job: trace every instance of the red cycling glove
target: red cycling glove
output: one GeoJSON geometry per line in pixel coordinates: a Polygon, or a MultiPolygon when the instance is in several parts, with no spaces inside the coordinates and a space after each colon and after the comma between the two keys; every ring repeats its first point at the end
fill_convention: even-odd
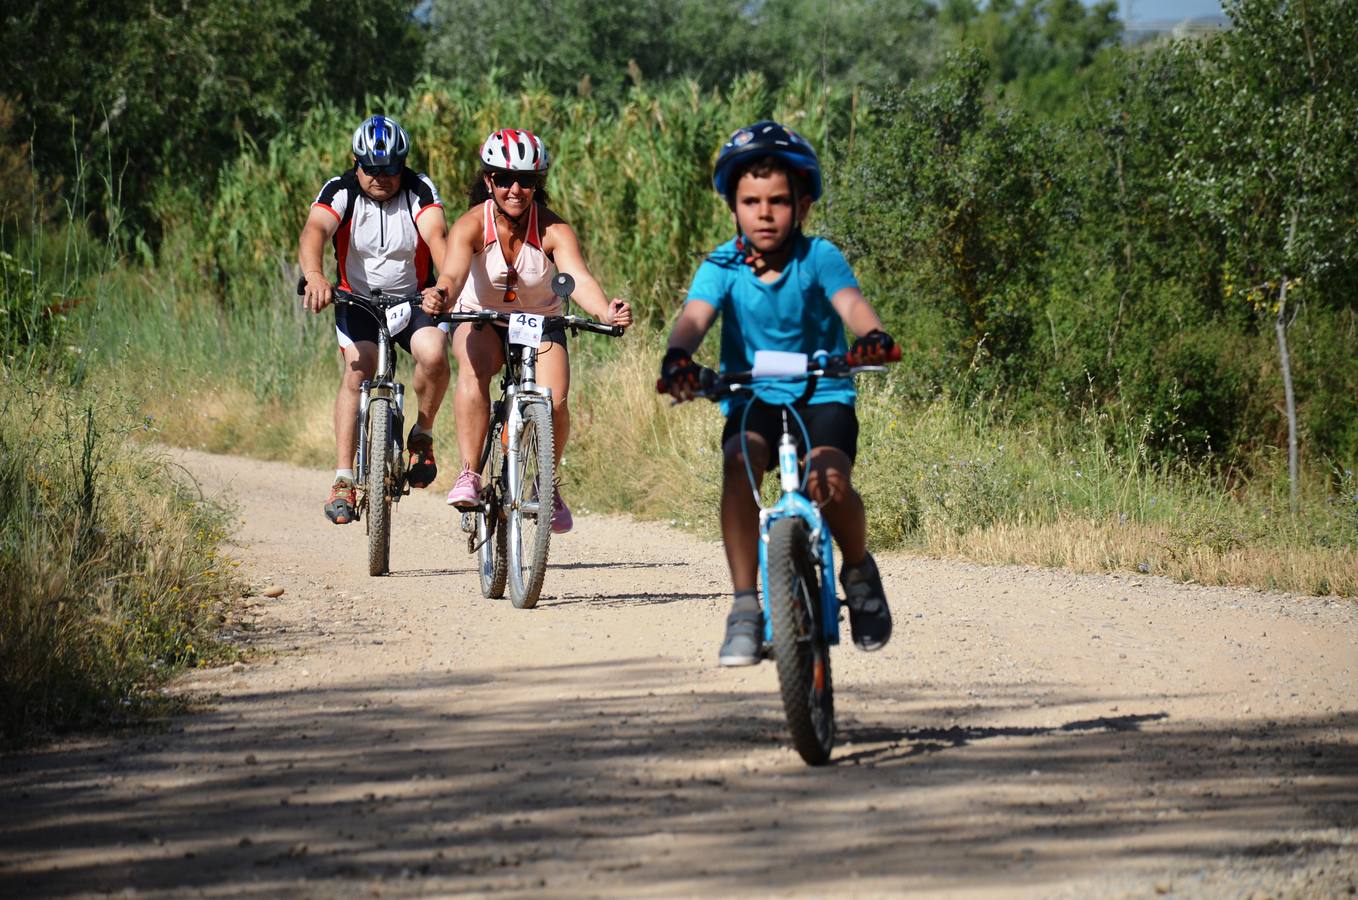
{"type": "Polygon", "coordinates": [[[899,358],[899,354],[892,354],[896,346],[892,338],[881,329],[875,329],[855,340],[848,355],[852,365],[875,365],[899,358]]]}

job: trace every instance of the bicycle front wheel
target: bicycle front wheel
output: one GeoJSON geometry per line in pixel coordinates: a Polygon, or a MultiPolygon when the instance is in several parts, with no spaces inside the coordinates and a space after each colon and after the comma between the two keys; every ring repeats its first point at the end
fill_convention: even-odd
{"type": "Polygon", "coordinates": [[[508,571],[507,544],[507,530],[503,509],[506,486],[505,456],[501,439],[504,423],[493,421],[487,435],[487,449],[482,453],[487,462],[482,474],[483,488],[482,503],[475,513],[478,568],[482,593],[485,598],[496,599],[504,596],[508,571]]]}
{"type": "Polygon", "coordinates": [[[767,553],[768,582],[766,587],[773,632],[773,646],[784,708],[794,746],[806,763],[821,766],[829,760],[835,737],[833,695],[829,649],[820,626],[820,588],[807,524],[800,518],[783,518],[775,521],[769,530],[767,553]]]}
{"type": "Polygon", "coordinates": [[[508,520],[509,579],[512,603],[518,608],[532,608],[538,600],[544,578],[549,548],[554,484],[553,430],[550,409],[544,402],[524,405],[521,426],[517,438],[517,496],[509,497],[508,520]]]}
{"type": "Polygon", "coordinates": [[[390,400],[386,398],[373,398],[368,404],[367,501],[368,566],[371,577],[389,572],[389,557],[392,499],[388,475],[392,465],[393,449],[391,438],[392,413],[390,400]]]}

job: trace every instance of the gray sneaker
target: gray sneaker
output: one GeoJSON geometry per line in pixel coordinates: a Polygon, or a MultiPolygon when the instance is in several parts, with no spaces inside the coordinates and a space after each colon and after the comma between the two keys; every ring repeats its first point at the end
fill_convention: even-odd
{"type": "Polygon", "coordinates": [[[845,592],[854,643],[861,649],[867,651],[879,650],[888,643],[892,630],[892,620],[877,567],[872,556],[868,554],[860,564],[854,567],[846,566],[841,573],[840,580],[845,592]]]}
{"type": "Polygon", "coordinates": [[[724,667],[747,666],[756,664],[760,661],[764,627],[762,612],[733,612],[728,615],[724,640],[719,652],[719,664],[724,667]]]}

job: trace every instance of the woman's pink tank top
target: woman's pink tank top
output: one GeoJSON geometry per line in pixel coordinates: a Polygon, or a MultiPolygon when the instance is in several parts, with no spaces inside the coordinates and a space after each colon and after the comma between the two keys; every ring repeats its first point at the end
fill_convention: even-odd
{"type": "Polygon", "coordinates": [[[560,314],[561,302],[551,290],[551,281],[558,271],[542,247],[538,219],[538,203],[532,204],[529,214],[526,238],[512,265],[516,276],[511,286],[508,276],[509,266],[499,240],[494,217],[495,212],[494,201],[488,198],[483,205],[483,229],[484,247],[473,258],[468,276],[458,300],[457,311],[473,311],[484,308],[504,312],[525,311],[548,315],[560,314]],[[505,298],[507,289],[512,287],[518,298],[510,303],[505,298]]]}

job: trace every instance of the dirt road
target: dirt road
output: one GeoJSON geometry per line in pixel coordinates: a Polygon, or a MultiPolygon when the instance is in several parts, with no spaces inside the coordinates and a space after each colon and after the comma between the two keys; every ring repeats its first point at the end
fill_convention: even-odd
{"type": "Polygon", "coordinates": [[[423,493],[399,504],[391,577],[365,576],[362,527],[334,528],[319,514],[326,473],[189,453],[182,460],[208,491],[233,494],[240,506],[239,557],[255,586],[282,585],[281,598],[249,600],[251,661],[186,677],[178,688],[210,697],[204,710],[134,734],[90,737],[0,760],[0,896],[159,895],[405,896],[546,894],[572,896],[818,895],[1314,897],[1352,894],[1358,887],[1358,608],[1351,602],[1183,586],[1149,578],[1073,576],[1039,569],[993,568],[886,555],[880,561],[898,625],[890,647],[871,656],[843,646],[834,657],[841,738],[833,766],[809,770],[787,745],[773,666],[724,671],[713,665],[729,594],[721,549],[670,529],[577,511],[576,531],[554,541],[544,600],[532,612],[481,599],[464,541],[452,539],[443,498],[423,493]]]}

